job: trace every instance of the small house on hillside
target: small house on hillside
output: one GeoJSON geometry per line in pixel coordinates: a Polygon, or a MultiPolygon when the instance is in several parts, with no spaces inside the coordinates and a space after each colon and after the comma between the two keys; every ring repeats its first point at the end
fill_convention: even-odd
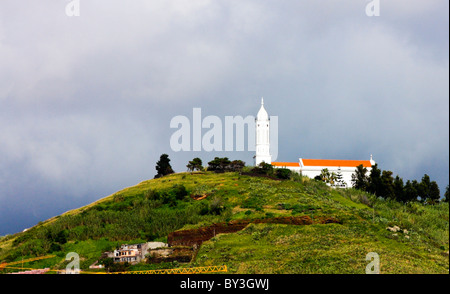
{"type": "Polygon", "coordinates": [[[116,249],[112,252],[106,252],[104,253],[107,257],[112,258],[114,262],[128,262],[133,264],[141,262],[145,257],[149,250],[162,247],[167,247],[168,244],[161,242],[149,242],[145,243],[135,244],[130,245],[126,244],[121,245],[120,248],[116,249]]]}

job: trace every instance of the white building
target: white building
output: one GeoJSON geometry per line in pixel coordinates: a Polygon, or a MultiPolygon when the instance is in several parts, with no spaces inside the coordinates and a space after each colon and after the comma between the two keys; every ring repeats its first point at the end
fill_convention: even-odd
{"type": "Polygon", "coordinates": [[[268,114],[264,107],[264,102],[262,97],[261,102],[261,106],[259,111],[255,120],[256,138],[256,147],[255,164],[258,165],[263,162],[270,164],[271,163],[270,146],[270,119],[268,114]]]}
{"type": "Polygon", "coordinates": [[[337,184],[334,182],[328,184],[342,187],[352,187],[351,180],[357,166],[362,165],[370,172],[372,167],[375,163],[371,155],[369,160],[349,160],[327,159],[311,159],[299,158],[297,162],[272,162],[270,152],[270,135],[269,131],[270,123],[269,116],[264,107],[264,103],[262,99],[260,110],[255,121],[256,125],[256,147],[255,164],[258,165],[262,162],[270,163],[273,166],[277,168],[287,168],[310,178],[314,178],[322,173],[322,170],[327,169],[330,174],[341,178],[341,183],[337,184]]]}
{"type": "Polygon", "coordinates": [[[168,247],[168,243],[158,242],[146,242],[148,243],[131,244],[133,245],[124,244],[119,248],[114,250],[113,252],[105,252],[105,256],[112,258],[114,262],[128,262],[134,264],[142,261],[145,257],[149,250],[152,250],[158,248],[168,247]]]}

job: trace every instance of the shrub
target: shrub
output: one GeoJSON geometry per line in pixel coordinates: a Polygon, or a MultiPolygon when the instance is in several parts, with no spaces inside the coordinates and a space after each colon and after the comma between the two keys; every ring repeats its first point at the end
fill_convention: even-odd
{"type": "Polygon", "coordinates": [[[291,175],[291,170],[290,170],[286,168],[277,168],[275,174],[277,178],[282,179],[290,179],[291,175]]]}
{"type": "Polygon", "coordinates": [[[180,184],[175,184],[172,188],[172,192],[174,193],[176,200],[182,200],[188,195],[188,191],[186,189],[184,185],[180,184]]]}
{"type": "Polygon", "coordinates": [[[301,182],[303,182],[303,178],[301,174],[296,172],[291,172],[290,177],[290,179],[294,181],[295,182],[303,183],[301,182]]]}
{"type": "Polygon", "coordinates": [[[154,190],[155,189],[151,189],[147,191],[144,196],[146,199],[153,200],[158,200],[160,199],[160,195],[159,195],[158,191],[154,190]]]}
{"type": "Polygon", "coordinates": [[[273,166],[270,164],[263,162],[261,162],[258,166],[253,168],[252,171],[254,173],[259,174],[272,175],[273,173],[273,166]]]}
{"type": "Polygon", "coordinates": [[[112,258],[107,258],[100,260],[99,263],[104,265],[107,272],[122,272],[126,271],[130,268],[131,264],[127,262],[114,262],[112,258]]]}
{"type": "Polygon", "coordinates": [[[245,166],[245,162],[244,162],[241,160],[234,160],[228,165],[227,170],[230,171],[234,172],[238,172],[242,171],[242,170],[245,166]]]}
{"type": "Polygon", "coordinates": [[[224,204],[222,199],[218,197],[214,197],[216,198],[213,198],[209,206],[209,210],[211,214],[218,215],[220,215],[223,210],[225,209],[224,204]]]}

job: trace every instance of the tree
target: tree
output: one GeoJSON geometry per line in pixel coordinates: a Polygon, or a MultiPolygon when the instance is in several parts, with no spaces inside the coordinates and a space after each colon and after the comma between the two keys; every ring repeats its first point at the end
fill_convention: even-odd
{"type": "Polygon", "coordinates": [[[436,181],[432,181],[430,184],[430,189],[428,201],[430,203],[438,203],[440,198],[440,191],[438,185],[436,181]]]}
{"type": "Polygon", "coordinates": [[[449,185],[447,185],[446,190],[444,194],[444,200],[442,201],[446,202],[449,202],[449,185]]]}
{"type": "Polygon", "coordinates": [[[225,170],[231,162],[227,157],[222,158],[216,157],[212,161],[208,162],[208,170],[216,172],[216,173],[225,172],[225,170]]]}
{"type": "Polygon", "coordinates": [[[339,166],[337,173],[336,172],[336,176],[335,180],[336,178],[335,186],[340,187],[346,188],[346,184],[344,180],[343,181],[343,176],[340,168],[339,166]]]}
{"type": "Polygon", "coordinates": [[[157,173],[154,178],[159,178],[166,175],[173,173],[175,173],[174,172],[170,164],[170,160],[167,154],[163,154],[160,156],[160,160],[156,163],[156,167],[157,173]]]}
{"type": "Polygon", "coordinates": [[[417,201],[418,193],[416,188],[417,184],[417,181],[415,181],[415,183],[408,180],[405,185],[404,187],[403,202],[417,201]]]}
{"type": "Polygon", "coordinates": [[[415,200],[418,201],[421,193],[421,185],[417,180],[413,180],[412,183],[412,185],[416,192],[416,196],[415,200]]]}
{"type": "Polygon", "coordinates": [[[396,200],[400,201],[405,202],[405,191],[404,186],[403,179],[401,178],[397,175],[394,180],[393,185],[393,190],[395,197],[396,200]]]}
{"type": "Polygon", "coordinates": [[[266,163],[263,161],[257,166],[252,169],[252,173],[253,172],[257,174],[273,175],[273,166],[270,164],[266,163]]]}
{"type": "Polygon", "coordinates": [[[328,169],[327,168],[323,168],[325,169],[322,169],[320,174],[320,178],[323,182],[328,183],[331,175],[328,169]]]}
{"type": "Polygon", "coordinates": [[[424,174],[420,183],[418,186],[418,192],[421,199],[421,201],[425,202],[428,198],[430,198],[431,183],[430,178],[427,174],[424,174]]]}
{"type": "Polygon", "coordinates": [[[356,189],[367,191],[368,187],[369,179],[367,175],[367,168],[363,167],[362,163],[361,165],[357,166],[354,174],[352,174],[352,186],[356,189]]]}
{"type": "Polygon", "coordinates": [[[326,168],[325,168],[321,170],[320,178],[323,182],[328,183],[333,186],[336,185],[337,177],[336,173],[332,172],[330,174],[330,171],[326,168]]]}
{"type": "Polygon", "coordinates": [[[234,160],[227,166],[228,170],[234,172],[238,172],[242,170],[245,166],[245,162],[244,162],[241,160],[234,160]]]}
{"type": "Polygon", "coordinates": [[[200,158],[196,157],[191,162],[190,160],[187,166],[186,166],[190,172],[191,171],[197,170],[199,171],[203,170],[202,161],[200,158]]]}
{"type": "Polygon", "coordinates": [[[381,181],[381,192],[380,196],[386,199],[388,198],[391,199],[395,199],[393,179],[392,175],[392,171],[388,171],[384,170],[383,172],[382,170],[381,181]]]}
{"type": "Polygon", "coordinates": [[[420,196],[422,202],[426,202],[432,204],[438,202],[439,202],[440,196],[440,191],[438,186],[436,182],[431,180],[430,178],[426,173],[422,178],[420,183],[415,182],[417,193],[418,191],[418,196],[420,196]]]}
{"type": "Polygon", "coordinates": [[[367,191],[377,196],[381,196],[381,191],[382,187],[381,180],[381,171],[382,170],[378,169],[377,164],[376,164],[372,166],[372,168],[371,173],[370,173],[368,181],[368,187],[367,191]]]}

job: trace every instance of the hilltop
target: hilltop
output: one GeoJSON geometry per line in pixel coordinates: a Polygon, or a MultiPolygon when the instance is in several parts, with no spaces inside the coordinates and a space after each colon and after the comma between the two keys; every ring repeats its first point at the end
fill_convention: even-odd
{"type": "Polygon", "coordinates": [[[370,194],[354,189],[333,189],[321,182],[298,176],[285,180],[268,177],[260,177],[232,172],[219,173],[209,172],[174,173],[160,178],[145,181],[124,189],[84,207],[70,211],[40,223],[27,231],[0,238],[0,262],[10,262],[50,254],[56,257],[30,263],[28,267],[39,268],[64,269],[66,265],[65,257],[68,252],[77,252],[81,258],[81,270],[88,270],[90,265],[101,258],[103,252],[113,250],[121,245],[155,241],[167,242],[172,245],[193,248],[194,252],[190,262],[168,261],[157,263],[140,263],[126,269],[130,270],[214,265],[227,265],[229,273],[364,273],[367,265],[366,256],[369,252],[375,252],[380,256],[380,273],[449,273],[449,210],[448,203],[429,205],[416,202],[402,204],[392,200],[379,199],[370,194]]]}

